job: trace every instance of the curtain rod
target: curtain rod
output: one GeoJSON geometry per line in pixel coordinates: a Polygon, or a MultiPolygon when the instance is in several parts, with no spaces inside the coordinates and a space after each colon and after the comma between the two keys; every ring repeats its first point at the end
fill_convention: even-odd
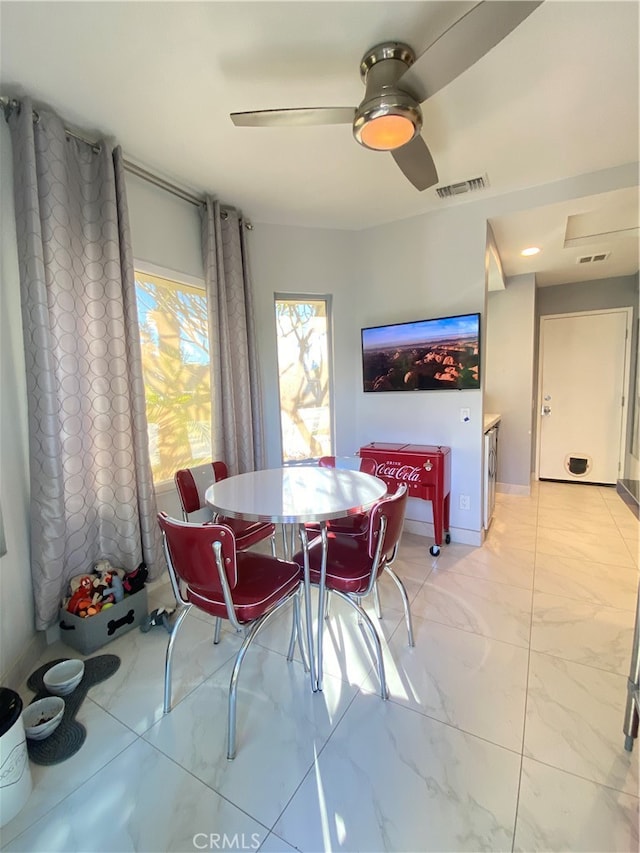
{"type": "Polygon", "coordinates": [[[205,201],[204,197],[197,196],[138,165],[123,157],[123,165],[125,170],[160,188],[169,192],[194,205],[199,207],[204,205],[205,201]]]}
{"type": "MultiPolygon", "coordinates": [[[[197,206],[204,204],[204,199],[178,186],[132,162],[123,157],[123,165],[125,170],[197,206]]],[[[64,131],[67,136],[89,145],[97,151],[100,147],[100,143],[68,128],[65,124],[64,131]]],[[[0,103],[6,115],[7,111],[20,106],[20,100],[3,96],[0,99],[0,103]]],[[[34,108],[33,112],[35,121],[39,120],[38,111],[34,108]]]]}
{"type": "MultiPolygon", "coordinates": [[[[126,171],[198,207],[205,205],[205,197],[197,195],[134,163],[123,157],[123,166],[126,171]]],[[[94,139],[90,139],[65,126],[64,131],[67,136],[89,145],[97,151],[100,149],[100,143],[94,139]]],[[[19,99],[0,96],[0,105],[7,118],[9,109],[20,106],[19,99]]],[[[241,221],[249,231],[253,229],[253,224],[241,217],[241,221]]],[[[33,112],[35,121],[39,120],[39,113],[34,108],[33,112]]],[[[226,210],[222,209],[221,214],[225,219],[227,215],[226,210]]]]}

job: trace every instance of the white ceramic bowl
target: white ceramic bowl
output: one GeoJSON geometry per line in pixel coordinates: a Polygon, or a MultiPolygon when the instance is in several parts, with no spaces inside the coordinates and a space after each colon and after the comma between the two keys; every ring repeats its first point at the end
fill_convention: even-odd
{"type": "Polygon", "coordinates": [[[58,696],[64,696],[70,694],[78,685],[83,677],[85,664],[82,660],[74,659],[70,659],[59,663],[47,670],[43,677],[44,685],[49,692],[58,696]]]}
{"type": "Polygon", "coordinates": [[[64,699],[54,696],[50,696],[39,700],[26,707],[23,711],[22,716],[26,737],[35,740],[41,740],[51,735],[58,727],[63,717],[65,706],[64,699]]]}

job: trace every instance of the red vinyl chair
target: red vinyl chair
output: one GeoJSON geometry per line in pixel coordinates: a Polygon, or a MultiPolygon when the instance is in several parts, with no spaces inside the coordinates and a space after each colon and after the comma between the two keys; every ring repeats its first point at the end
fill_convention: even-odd
{"type": "MultiPolygon", "coordinates": [[[[213,484],[228,477],[227,465],[221,461],[216,461],[176,471],[174,480],[180,501],[184,520],[189,522],[191,514],[208,508],[205,498],[206,490],[213,484]]],[[[215,515],[213,519],[230,527],[234,532],[238,549],[244,550],[270,537],[272,555],[276,556],[275,533],[275,525],[262,522],[252,522],[215,515]]],[[[216,618],[214,633],[214,645],[220,642],[221,620],[216,618]]]]}
{"type": "MultiPolygon", "coordinates": [[[[309,545],[309,565],[311,582],[320,585],[319,612],[324,612],[324,591],[329,591],[349,603],[357,612],[361,621],[367,628],[373,640],[382,698],[386,699],[388,695],[380,640],[372,621],[361,605],[360,600],[373,592],[379,577],[384,570],[392,577],[402,596],[406,624],[410,647],[414,644],[410,605],[404,584],[391,568],[391,564],[396,555],[403,528],[407,497],[407,487],[403,483],[393,495],[388,495],[377,501],[369,512],[367,533],[365,537],[333,532],[326,533],[327,555],[325,582],[323,587],[321,580],[323,549],[321,536],[316,537],[309,545]]],[[[320,690],[322,683],[322,641],[318,645],[318,685],[320,690]]],[[[304,568],[304,552],[300,551],[292,558],[304,568]]]]}
{"type": "MultiPolygon", "coordinates": [[[[325,456],[318,460],[318,466],[341,469],[356,470],[375,476],[377,467],[375,460],[366,457],[352,456],[343,457],[325,456]]],[[[327,531],[352,535],[366,535],[368,526],[368,514],[357,514],[348,517],[327,521],[327,531]]],[[[312,531],[319,529],[318,525],[308,525],[307,528],[312,531]]]]}
{"type": "Polygon", "coordinates": [[[327,467],[352,470],[358,470],[375,476],[377,468],[375,460],[369,457],[351,456],[335,457],[337,456],[324,456],[318,459],[318,465],[321,467],[327,467]]]}
{"type": "MultiPolygon", "coordinates": [[[[298,564],[271,556],[238,549],[236,536],[232,528],[225,524],[210,522],[195,524],[172,519],[162,512],[158,515],[171,582],[180,610],[169,637],[165,661],[164,714],[171,711],[171,693],[172,659],[176,638],[186,615],[192,606],[220,619],[227,619],[238,630],[247,628],[244,640],[236,657],[230,681],[228,700],[228,733],[227,758],[234,759],[236,751],[236,703],[237,685],[241,666],[250,643],[267,620],[293,598],[294,618],[287,660],[292,661],[296,634],[301,642],[299,593],[301,589],[301,572],[298,564]]],[[[306,657],[301,643],[302,658],[306,669],[306,657]]]]}
{"type": "MultiPolygon", "coordinates": [[[[228,477],[228,470],[226,464],[220,461],[216,461],[176,471],[174,479],[180,501],[184,520],[188,521],[191,514],[199,510],[207,508],[205,497],[206,490],[213,484],[228,477]]],[[[233,530],[236,537],[238,550],[243,550],[271,537],[272,554],[275,555],[275,525],[264,522],[253,522],[219,516],[214,519],[220,523],[226,524],[233,530]]]]}
{"type": "MultiPolygon", "coordinates": [[[[374,459],[368,457],[350,456],[343,457],[325,456],[318,459],[318,466],[356,470],[375,476],[377,471],[377,465],[374,459]]],[[[331,520],[326,522],[328,531],[347,535],[360,536],[366,536],[368,531],[369,513],[362,513],[339,519],[331,520]]],[[[382,613],[378,587],[376,582],[373,591],[377,617],[382,619],[382,613]]],[[[307,526],[308,531],[314,533],[319,531],[319,525],[311,524],[307,526]]],[[[326,615],[329,613],[329,599],[328,597],[326,615]]]]}

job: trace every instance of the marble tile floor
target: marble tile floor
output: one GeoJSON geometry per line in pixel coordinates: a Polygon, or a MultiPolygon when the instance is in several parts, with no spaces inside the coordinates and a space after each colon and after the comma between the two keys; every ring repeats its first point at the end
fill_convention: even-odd
{"type": "MultiPolygon", "coordinates": [[[[639,744],[626,753],[622,728],[638,578],[638,522],[613,488],[539,482],[530,497],[498,495],[494,521],[481,549],[451,543],[436,560],[428,555],[428,540],[405,533],[396,565],[411,597],[416,646],[409,649],[399,597],[390,579],[383,579],[381,624],[390,698],[383,703],[361,631],[348,608],[334,601],[325,641],[324,693],[312,695],[300,661],[286,662],[289,614],[266,627],[248,654],[240,677],[237,758],[229,763],[225,756],[227,685],[239,635],[225,629],[220,645],[212,646],[212,620],[192,610],[178,639],[174,669],[174,710],[162,715],[162,677],[167,635],[163,628],[130,632],[103,649],[121,656],[121,668],[111,679],[92,688],[78,716],[89,732],[84,746],[72,759],[53,767],[32,766],[34,791],[24,810],[1,830],[3,851],[167,851],[226,850],[295,851],[638,851],[639,744]]],[[[153,585],[150,606],[172,605],[168,584],[153,585]]],[[[68,646],[50,646],[43,661],[71,654],[68,646]]]]}

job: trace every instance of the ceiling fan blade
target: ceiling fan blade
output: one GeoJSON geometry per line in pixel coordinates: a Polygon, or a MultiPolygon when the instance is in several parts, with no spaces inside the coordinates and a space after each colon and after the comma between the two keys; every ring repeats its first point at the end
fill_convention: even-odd
{"type": "Polygon", "coordinates": [[[399,79],[398,86],[402,89],[408,89],[422,103],[468,69],[503,39],[534,11],[543,1],[533,2],[517,0],[486,0],[476,5],[441,35],[418,57],[414,63],[399,79]]]}
{"type": "Polygon", "coordinates": [[[418,190],[422,191],[438,183],[438,174],[430,152],[422,137],[418,135],[412,141],[401,147],[390,152],[396,163],[407,178],[418,190]]]}
{"type": "Polygon", "coordinates": [[[341,124],[351,124],[354,119],[356,107],[320,107],[318,108],[278,109],[231,113],[231,121],[237,126],[272,127],[311,126],[341,124]]]}

